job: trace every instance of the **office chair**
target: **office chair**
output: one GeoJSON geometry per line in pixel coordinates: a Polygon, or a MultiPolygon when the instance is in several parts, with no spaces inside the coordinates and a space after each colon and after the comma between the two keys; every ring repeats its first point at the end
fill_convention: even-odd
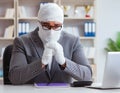
{"type": "Polygon", "coordinates": [[[13,45],[8,45],[5,49],[3,56],[3,83],[6,84],[11,84],[11,83],[8,77],[9,69],[10,62],[12,50],[13,49],[13,45]]]}

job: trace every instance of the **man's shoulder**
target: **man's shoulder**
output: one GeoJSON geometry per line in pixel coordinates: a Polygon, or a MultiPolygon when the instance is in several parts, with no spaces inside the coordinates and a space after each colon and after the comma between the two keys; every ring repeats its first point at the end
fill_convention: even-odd
{"type": "Polygon", "coordinates": [[[75,40],[79,38],[79,37],[73,35],[69,33],[62,31],[62,35],[63,39],[71,40],[75,40]]]}

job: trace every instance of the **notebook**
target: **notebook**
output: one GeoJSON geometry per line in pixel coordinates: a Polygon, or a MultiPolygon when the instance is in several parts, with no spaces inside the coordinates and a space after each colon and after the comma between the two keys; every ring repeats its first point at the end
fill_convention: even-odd
{"type": "Polygon", "coordinates": [[[69,87],[71,85],[67,83],[34,83],[34,86],[39,88],[40,87],[69,87]]]}

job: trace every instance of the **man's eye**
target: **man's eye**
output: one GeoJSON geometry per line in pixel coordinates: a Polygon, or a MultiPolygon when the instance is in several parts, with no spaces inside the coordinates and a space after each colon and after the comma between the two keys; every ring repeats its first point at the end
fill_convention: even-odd
{"type": "Polygon", "coordinates": [[[59,27],[62,25],[57,24],[54,26],[59,27]]]}
{"type": "Polygon", "coordinates": [[[49,25],[42,25],[45,27],[49,27],[49,25]]]}
{"type": "Polygon", "coordinates": [[[44,23],[41,24],[44,25],[48,25],[50,24],[44,23]]]}
{"type": "Polygon", "coordinates": [[[54,28],[59,28],[61,26],[54,26],[54,28]]]}

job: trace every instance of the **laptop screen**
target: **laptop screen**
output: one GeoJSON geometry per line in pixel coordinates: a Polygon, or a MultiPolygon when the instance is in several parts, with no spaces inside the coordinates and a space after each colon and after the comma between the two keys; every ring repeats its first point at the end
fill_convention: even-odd
{"type": "Polygon", "coordinates": [[[107,87],[115,87],[119,86],[120,76],[120,52],[108,52],[107,57],[107,58],[104,71],[103,79],[102,86],[107,87]]]}

